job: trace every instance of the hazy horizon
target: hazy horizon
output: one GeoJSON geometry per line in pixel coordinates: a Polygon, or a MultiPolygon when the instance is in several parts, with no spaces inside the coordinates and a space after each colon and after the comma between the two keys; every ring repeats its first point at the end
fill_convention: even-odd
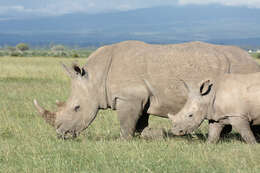
{"type": "Polygon", "coordinates": [[[167,0],[163,1],[157,0],[144,0],[140,1],[136,0],[113,0],[109,1],[101,0],[78,0],[74,1],[66,0],[39,0],[35,1],[31,0],[9,0],[0,2],[0,45],[14,45],[20,42],[26,42],[33,45],[46,45],[53,43],[69,45],[90,46],[100,46],[126,40],[138,40],[153,43],[163,44],[172,43],[177,43],[191,41],[204,41],[212,43],[225,44],[232,44],[242,46],[255,46],[260,47],[260,0],[254,0],[167,0]]]}

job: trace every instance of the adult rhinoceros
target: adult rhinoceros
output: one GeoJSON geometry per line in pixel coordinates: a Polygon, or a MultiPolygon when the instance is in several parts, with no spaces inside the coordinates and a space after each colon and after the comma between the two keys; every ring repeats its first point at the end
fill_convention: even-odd
{"type": "Polygon", "coordinates": [[[217,73],[226,72],[228,68],[231,73],[247,73],[260,71],[259,67],[247,53],[239,48],[231,46],[226,46],[214,45],[201,42],[193,42],[181,44],[169,45],[152,45],[137,41],[126,41],[120,43],[102,47],[95,51],[88,59],[86,65],[82,68],[74,64],[70,67],[64,66],[68,74],[71,78],[71,93],[69,99],[61,106],[57,112],[50,112],[39,106],[36,100],[33,100],[38,111],[45,119],[50,124],[55,127],[59,136],[65,138],[67,134],[71,134],[75,137],[82,131],[88,127],[95,118],[99,109],[104,109],[111,108],[117,111],[121,129],[121,136],[124,138],[131,138],[135,132],[141,132],[148,124],[149,115],[152,114],[166,118],[168,113],[175,114],[182,108],[186,100],[187,95],[183,90],[183,85],[179,79],[187,81],[191,84],[196,84],[203,79],[217,73]],[[155,92],[151,93],[147,84],[151,86],[155,92]]]}

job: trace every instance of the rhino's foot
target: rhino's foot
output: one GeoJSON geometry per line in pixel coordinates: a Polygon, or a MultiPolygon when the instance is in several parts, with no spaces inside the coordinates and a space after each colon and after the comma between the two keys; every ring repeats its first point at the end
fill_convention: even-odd
{"type": "Polygon", "coordinates": [[[165,138],[170,136],[169,132],[166,129],[162,128],[145,128],[141,134],[140,137],[146,139],[160,139],[165,138]]]}
{"type": "Polygon", "coordinates": [[[129,140],[133,139],[133,136],[131,135],[127,135],[123,133],[122,132],[121,130],[120,137],[122,140],[129,140]]]}
{"type": "Polygon", "coordinates": [[[214,139],[212,139],[208,138],[206,142],[206,143],[211,144],[217,144],[218,142],[218,140],[214,139]]]}

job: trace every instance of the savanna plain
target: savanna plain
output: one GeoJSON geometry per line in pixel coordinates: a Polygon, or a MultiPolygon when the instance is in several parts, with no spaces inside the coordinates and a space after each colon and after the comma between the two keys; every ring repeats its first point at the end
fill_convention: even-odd
{"type": "MultiPolygon", "coordinates": [[[[86,130],[75,140],[63,140],[57,139],[55,131],[52,127],[45,123],[43,119],[39,117],[33,105],[33,99],[37,98],[39,103],[48,109],[52,110],[56,110],[55,100],[65,101],[68,97],[70,92],[70,80],[59,63],[62,62],[68,64],[76,60],[73,58],[25,57],[0,57],[0,172],[6,173],[11,172],[17,173],[20,172],[60,172],[64,173],[81,172],[91,173],[100,172],[114,173],[131,172],[185,172],[189,173],[198,172],[221,172],[225,173],[232,172],[236,173],[243,172],[247,173],[251,172],[260,173],[260,145],[249,145],[244,143],[238,134],[234,131],[226,136],[216,145],[206,143],[207,133],[207,124],[206,122],[192,135],[181,137],[163,137],[143,138],[137,137],[130,141],[120,140],[120,128],[115,112],[110,110],[100,111],[97,117],[90,127],[86,130]]],[[[167,131],[171,127],[170,122],[166,119],[150,116],[150,128],[165,128],[167,131]]],[[[84,65],[86,58],[77,59],[79,64],[84,65]]]]}

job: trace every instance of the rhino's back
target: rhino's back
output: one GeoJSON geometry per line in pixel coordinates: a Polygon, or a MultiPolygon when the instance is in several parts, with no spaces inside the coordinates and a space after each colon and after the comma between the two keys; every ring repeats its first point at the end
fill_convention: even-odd
{"type": "Polygon", "coordinates": [[[114,72],[118,74],[117,70],[121,72],[124,71],[125,74],[136,76],[135,74],[146,73],[160,75],[165,72],[168,71],[180,72],[184,70],[181,69],[192,69],[193,72],[197,70],[204,70],[209,66],[215,70],[219,70],[219,68],[225,69],[228,68],[228,60],[231,64],[231,72],[246,73],[259,71],[259,67],[258,65],[247,52],[237,47],[231,46],[214,45],[202,42],[193,42],[178,44],[164,45],[160,45],[148,44],[143,42],[137,41],[126,41],[113,45],[113,62],[114,72]],[[133,68],[135,72],[137,72],[133,75],[133,68]],[[141,67],[147,67],[145,68],[140,68],[141,67]],[[139,68],[141,71],[138,71],[139,68]]]}
{"type": "Polygon", "coordinates": [[[112,64],[108,76],[108,85],[110,93],[110,96],[116,94],[126,87],[134,87],[144,85],[143,79],[146,79],[156,91],[157,97],[161,99],[159,104],[151,103],[149,113],[158,114],[164,116],[170,112],[175,113],[182,107],[185,102],[186,94],[184,91],[183,84],[179,79],[188,81],[190,85],[195,85],[201,80],[216,74],[220,71],[225,71],[229,68],[228,61],[231,63],[231,72],[238,72],[245,73],[259,71],[259,67],[252,59],[249,55],[239,48],[226,46],[221,46],[198,42],[170,45],[152,45],[137,41],[126,41],[107,47],[107,51],[112,57],[112,64]]]}

